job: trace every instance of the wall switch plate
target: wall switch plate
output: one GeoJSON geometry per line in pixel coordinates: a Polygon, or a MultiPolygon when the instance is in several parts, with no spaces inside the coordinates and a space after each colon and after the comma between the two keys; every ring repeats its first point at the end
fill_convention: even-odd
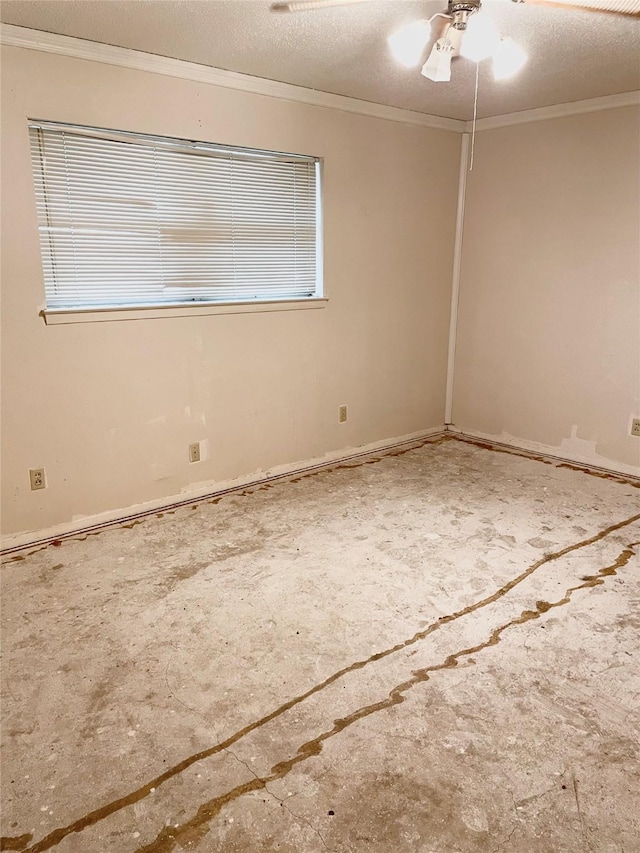
{"type": "Polygon", "coordinates": [[[339,423],[343,423],[347,421],[347,407],[346,405],[342,405],[340,406],[339,407],[339,423]]]}
{"type": "Polygon", "coordinates": [[[37,468],[35,469],[29,469],[30,484],[31,490],[36,490],[45,489],[46,487],[45,468],[37,468]]]}
{"type": "Polygon", "coordinates": [[[189,463],[199,462],[201,458],[200,451],[200,444],[201,443],[197,442],[189,445],[189,463]]]}
{"type": "Polygon", "coordinates": [[[631,431],[631,435],[635,436],[640,437],[640,418],[634,418],[632,421],[631,431]]]}

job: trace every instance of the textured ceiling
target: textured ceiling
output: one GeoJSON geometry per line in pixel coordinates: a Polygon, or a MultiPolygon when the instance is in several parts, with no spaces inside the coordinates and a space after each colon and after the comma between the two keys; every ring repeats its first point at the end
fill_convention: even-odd
{"type": "MultiPolygon", "coordinates": [[[[130,48],[379,103],[457,119],[472,118],[476,65],[464,59],[453,60],[451,84],[437,84],[423,78],[417,69],[407,70],[397,65],[387,51],[386,35],[402,22],[443,10],[445,0],[387,0],[296,14],[271,13],[270,3],[259,0],[2,0],[0,15],[3,22],[130,48]]],[[[510,35],[528,51],[529,63],[515,79],[493,82],[489,61],[480,64],[478,116],[483,117],[634,90],[640,87],[640,22],[631,19],[485,0],[484,9],[493,17],[502,35],[510,35]]]]}

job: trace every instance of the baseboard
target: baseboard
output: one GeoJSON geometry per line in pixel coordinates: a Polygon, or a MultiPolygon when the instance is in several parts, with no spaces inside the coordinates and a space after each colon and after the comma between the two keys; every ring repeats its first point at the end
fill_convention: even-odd
{"type": "Polygon", "coordinates": [[[578,456],[558,455],[557,448],[502,436],[498,439],[490,435],[474,431],[462,430],[452,425],[446,425],[360,446],[353,452],[338,451],[303,462],[288,464],[221,483],[212,488],[211,484],[161,499],[77,519],[42,530],[10,534],[2,537],[1,555],[10,555],[29,548],[42,546],[76,536],[96,532],[102,529],[132,522],[158,513],[196,504],[207,500],[322,469],[375,454],[384,455],[400,449],[428,443],[444,437],[495,450],[506,452],[555,465],[562,465],[580,471],[604,477],[640,488],[640,469],[624,465],[617,467],[596,465],[578,456]]]}
{"type": "Polygon", "coordinates": [[[79,535],[92,533],[104,528],[129,523],[160,512],[194,504],[249,488],[330,467],[340,463],[376,454],[384,455],[400,448],[432,441],[446,435],[445,426],[437,427],[361,446],[348,453],[343,449],[309,460],[284,465],[217,484],[186,490],[180,494],[140,504],[124,509],[120,509],[83,517],[39,531],[29,531],[3,536],[0,554],[5,555],[79,535]]]}
{"type": "Polygon", "coordinates": [[[500,436],[499,438],[479,432],[459,429],[452,425],[446,425],[447,434],[454,438],[491,449],[509,452],[529,458],[557,465],[561,464],[578,470],[600,476],[605,476],[640,488],[640,469],[623,463],[596,464],[587,457],[576,454],[559,454],[557,447],[549,446],[510,437],[500,436]]]}

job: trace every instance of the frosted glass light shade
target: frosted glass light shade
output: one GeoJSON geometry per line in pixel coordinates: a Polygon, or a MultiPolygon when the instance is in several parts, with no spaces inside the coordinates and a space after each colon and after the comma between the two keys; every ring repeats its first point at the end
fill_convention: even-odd
{"type": "Polygon", "coordinates": [[[397,61],[407,68],[414,67],[418,65],[431,34],[431,26],[428,20],[419,19],[397,30],[388,37],[387,41],[393,55],[397,61]]]}
{"type": "Polygon", "coordinates": [[[460,54],[467,59],[477,62],[484,60],[493,54],[500,44],[500,36],[491,18],[480,11],[470,16],[461,42],[460,54]]]}
{"type": "Polygon", "coordinates": [[[434,46],[427,60],[422,68],[421,73],[423,76],[435,82],[449,82],[451,78],[451,61],[454,51],[452,47],[447,43],[445,39],[439,39],[434,46]]]}
{"type": "Polygon", "coordinates": [[[521,46],[514,42],[512,38],[507,37],[502,40],[493,54],[493,71],[495,80],[507,79],[515,75],[523,67],[527,60],[527,55],[521,46]]]}

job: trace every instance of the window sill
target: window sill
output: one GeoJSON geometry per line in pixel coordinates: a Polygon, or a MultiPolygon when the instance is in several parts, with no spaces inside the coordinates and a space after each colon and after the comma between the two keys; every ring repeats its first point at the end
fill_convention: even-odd
{"type": "Polygon", "coordinates": [[[325,297],[310,297],[296,300],[281,300],[240,303],[179,304],[148,307],[120,307],[77,309],[45,309],[41,313],[47,325],[96,322],[155,319],[225,314],[256,313],[276,311],[286,311],[324,308],[329,300],[325,297]]]}

